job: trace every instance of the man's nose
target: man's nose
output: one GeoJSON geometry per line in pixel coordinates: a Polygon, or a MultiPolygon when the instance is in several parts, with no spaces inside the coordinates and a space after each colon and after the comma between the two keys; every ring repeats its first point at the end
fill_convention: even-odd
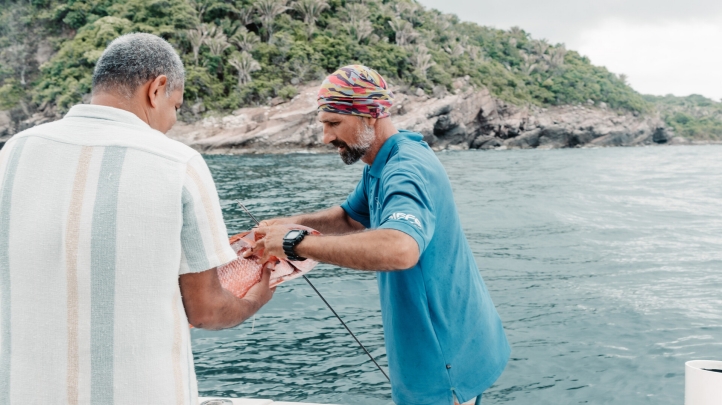
{"type": "Polygon", "coordinates": [[[329,144],[333,141],[336,140],[336,136],[332,134],[330,130],[329,130],[324,127],[323,136],[323,143],[325,144],[329,144]]]}

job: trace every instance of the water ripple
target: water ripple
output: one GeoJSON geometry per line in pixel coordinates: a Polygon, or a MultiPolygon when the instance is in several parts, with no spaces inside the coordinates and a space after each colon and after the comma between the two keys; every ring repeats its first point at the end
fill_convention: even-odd
{"type": "MultiPolygon", "coordinates": [[[[439,155],[449,174],[465,232],[512,344],[512,358],[503,376],[485,394],[485,404],[678,404],[683,402],[685,360],[719,358],[722,333],[722,220],[719,207],[722,200],[722,146],[443,153],[439,155]]],[[[273,301],[256,316],[253,332],[251,320],[231,330],[212,332],[194,329],[191,333],[201,394],[273,398],[277,400],[348,404],[391,404],[389,385],[314,293],[304,282],[296,280],[280,286],[273,301]]],[[[362,165],[346,167],[334,155],[290,155],[282,156],[212,156],[207,159],[216,180],[229,232],[239,232],[253,224],[233,202],[240,198],[260,219],[320,209],[342,202],[360,176],[362,165]]],[[[323,265],[310,274],[314,282],[384,368],[386,363],[375,275],[323,265]]]]}

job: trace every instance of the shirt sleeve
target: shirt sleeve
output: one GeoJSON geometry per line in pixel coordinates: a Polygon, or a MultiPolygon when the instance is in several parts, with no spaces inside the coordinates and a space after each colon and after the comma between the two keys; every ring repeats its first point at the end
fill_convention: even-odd
{"type": "Polygon", "coordinates": [[[411,172],[395,171],[384,180],[380,196],[383,200],[380,215],[381,219],[379,229],[394,229],[405,233],[414,238],[418,245],[420,254],[422,254],[433,236],[435,228],[435,216],[431,199],[427,192],[427,188],[419,176],[411,172]]]}
{"type": "Polygon", "coordinates": [[[362,224],[365,228],[370,228],[370,217],[365,183],[366,173],[364,175],[355,188],[348,197],[347,199],[341,206],[350,218],[362,224]]]}
{"type": "Polygon", "coordinates": [[[223,218],[218,195],[211,173],[202,157],[198,155],[190,160],[187,164],[182,194],[183,223],[181,233],[182,259],[179,274],[200,272],[217,267],[235,260],[238,256],[229,244],[227,231],[223,218]]]}

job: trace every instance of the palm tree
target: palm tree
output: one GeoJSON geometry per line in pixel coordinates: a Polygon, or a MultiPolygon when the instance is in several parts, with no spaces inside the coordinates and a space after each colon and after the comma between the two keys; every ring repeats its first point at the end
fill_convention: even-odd
{"type": "Polygon", "coordinates": [[[251,73],[261,69],[260,65],[249,53],[245,51],[235,55],[228,61],[232,66],[238,70],[238,83],[239,87],[252,81],[251,73]]]}
{"type": "Polygon", "coordinates": [[[252,7],[248,8],[240,8],[237,13],[239,17],[238,21],[244,26],[250,25],[253,21],[254,17],[253,13],[254,9],[255,8],[252,7]]]}
{"type": "Polygon", "coordinates": [[[523,51],[520,51],[520,54],[523,60],[524,61],[520,64],[520,68],[523,74],[527,75],[531,75],[532,72],[537,69],[537,64],[538,58],[523,51]]]}
{"type": "Polygon", "coordinates": [[[370,13],[367,7],[361,4],[349,3],[342,11],[341,15],[344,20],[348,22],[353,22],[361,20],[365,20],[370,17],[370,13]]]}
{"type": "Polygon", "coordinates": [[[351,36],[355,38],[358,43],[359,43],[373,33],[373,28],[371,22],[367,20],[355,20],[350,22],[345,25],[347,31],[351,36]]]}
{"type": "Polygon", "coordinates": [[[17,43],[6,48],[4,61],[0,60],[0,62],[6,62],[10,68],[16,71],[20,77],[20,83],[24,88],[27,84],[26,73],[28,69],[28,56],[29,54],[27,45],[22,43],[17,43]]]}
{"type": "Polygon", "coordinates": [[[397,18],[403,18],[415,22],[419,22],[418,15],[417,17],[416,12],[421,8],[417,3],[411,2],[398,1],[394,2],[387,3],[394,12],[397,18]]]}
{"type": "Polygon", "coordinates": [[[286,3],[287,0],[256,0],[254,6],[259,13],[261,23],[266,32],[267,37],[265,42],[269,42],[273,34],[273,23],[276,17],[287,10],[286,3]]]}
{"type": "Polygon", "coordinates": [[[415,68],[414,70],[419,77],[426,78],[426,73],[429,68],[435,65],[435,61],[432,61],[432,56],[428,53],[428,49],[423,45],[420,45],[415,47],[411,50],[412,54],[410,59],[411,65],[415,68]]]}
{"type": "Polygon", "coordinates": [[[564,65],[564,59],[567,51],[564,45],[560,45],[553,49],[550,53],[549,63],[552,69],[558,69],[564,65]]]}
{"type": "Polygon", "coordinates": [[[472,60],[481,62],[485,62],[486,61],[486,57],[481,47],[474,45],[468,45],[466,49],[468,53],[472,60]]]}
{"type": "Polygon", "coordinates": [[[205,40],[210,51],[213,56],[220,57],[226,49],[230,47],[230,44],[228,43],[227,36],[219,29],[215,29],[215,35],[205,40]]]}
{"type": "Polygon", "coordinates": [[[202,24],[194,29],[191,29],[186,32],[186,36],[188,39],[191,45],[195,63],[195,65],[198,65],[198,57],[200,48],[206,41],[209,35],[208,28],[207,24],[202,24]]]}
{"type": "Polygon", "coordinates": [[[234,35],[230,38],[230,42],[237,46],[241,51],[251,52],[255,44],[259,42],[258,36],[244,27],[240,27],[234,35]]]}
{"type": "Polygon", "coordinates": [[[511,36],[519,39],[522,39],[526,37],[526,35],[522,29],[518,26],[514,26],[510,28],[509,32],[511,36]]]}
{"type": "Polygon", "coordinates": [[[315,24],[323,10],[330,8],[329,7],[327,0],[300,0],[292,3],[292,8],[300,14],[302,15],[304,22],[307,26],[309,41],[315,28],[315,24]]]}
{"type": "Polygon", "coordinates": [[[396,45],[403,46],[409,44],[417,37],[418,37],[418,33],[415,32],[411,23],[405,20],[401,19],[396,19],[394,20],[390,20],[389,24],[395,32],[396,36],[396,45]]]}
{"type": "Polygon", "coordinates": [[[538,55],[544,55],[549,47],[550,47],[549,43],[545,40],[541,39],[543,40],[535,41],[532,44],[532,50],[538,55]]]}
{"type": "Polygon", "coordinates": [[[446,32],[451,26],[451,24],[448,19],[446,15],[442,14],[434,14],[432,20],[440,32],[446,32]]]}
{"type": "Polygon", "coordinates": [[[204,13],[206,12],[211,3],[211,0],[191,0],[191,4],[194,8],[196,11],[199,21],[202,22],[204,13]]]}
{"type": "Polygon", "coordinates": [[[466,50],[462,44],[458,42],[455,42],[453,46],[448,46],[443,48],[451,57],[456,58],[462,55],[463,55],[466,50]]]}

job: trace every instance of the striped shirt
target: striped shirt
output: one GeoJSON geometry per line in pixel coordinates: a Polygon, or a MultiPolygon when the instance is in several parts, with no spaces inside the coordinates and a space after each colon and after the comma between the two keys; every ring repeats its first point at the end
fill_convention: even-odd
{"type": "Polygon", "coordinates": [[[203,271],[233,261],[236,256],[229,244],[215,185],[203,158],[195,151],[151,128],[131,112],[103,106],[77,105],[62,120],[32,128],[13,137],[0,152],[0,405],[25,403],[110,404],[197,404],[197,387],[187,319],[181,299],[178,279],[180,274],[203,271]]]}

